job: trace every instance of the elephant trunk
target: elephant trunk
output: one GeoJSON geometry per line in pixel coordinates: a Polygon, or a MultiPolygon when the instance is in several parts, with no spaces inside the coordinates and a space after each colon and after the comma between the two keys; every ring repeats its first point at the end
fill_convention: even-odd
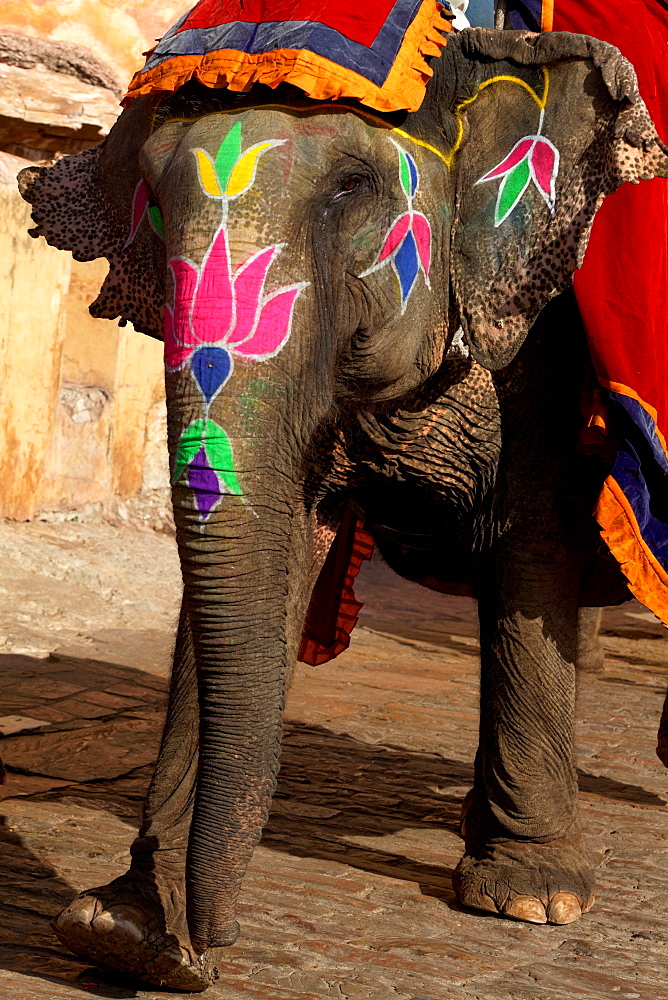
{"type": "Polygon", "coordinates": [[[301,484],[304,474],[304,454],[324,406],[308,407],[311,397],[294,387],[313,386],[314,351],[300,344],[300,331],[309,332],[316,308],[309,282],[277,284],[304,269],[302,259],[286,253],[271,267],[271,294],[263,295],[266,272],[284,245],[255,250],[246,223],[234,232],[223,221],[198,267],[189,262],[201,252],[191,240],[170,263],[174,279],[174,306],[166,311],[167,402],[175,520],[184,581],[184,602],[190,620],[197,671],[200,718],[198,774],[186,865],[187,918],[192,944],[198,952],[233,942],[237,932],[234,908],[242,877],[263,829],[277,775],[281,725],[287,672],[295,658],[306,608],[309,534],[301,484]],[[300,328],[292,330],[293,309],[299,296],[300,328]]]}
{"type": "Polygon", "coordinates": [[[187,914],[192,944],[197,951],[233,943],[238,932],[233,912],[242,877],[265,824],[277,774],[287,662],[295,656],[296,639],[287,636],[288,611],[293,610],[298,621],[304,609],[290,606],[287,568],[296,528],[290,510],[270,511],[263,505],[258,516],[247,504],[226,497],[222,511],[205,524],[177,524],[184,576],[185,592],[196,654],[200,708],[200,736],[198,777],[186,866],[187,914]]]}

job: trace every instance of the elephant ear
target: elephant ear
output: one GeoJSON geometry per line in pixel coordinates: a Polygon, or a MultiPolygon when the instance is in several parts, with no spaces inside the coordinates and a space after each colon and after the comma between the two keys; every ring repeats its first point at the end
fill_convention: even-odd
{"type": "Polygon", "coordinates": [[[616,48],[585,36],[563,33],[536,35],[478,29],[464,32],[449,47],[457,64],[455,78],[468,80],[464,93],[453,94],[455,153],[452,159],[456,190],[451,263],[453,290],[465,333],[474,357],[487,369],[500,369],[511,361],[543,306],[571,283],[573,272],[582,263],[594,216],[605,196],[625,182],[668,175],[668,150],[661,142],[638,92],[635,71],[616,48]]]}
{"type": "Polygon", "coordinates": [[[19,187],[22,195],[32,206],[32,217],[37,225],[30,232],[33,237],[43,236],[51,246],[71,252],[76,260],[86,261],[104,256],[109,262],[109,273],[90,311],[95,318],[121,319],[121,326],[130,321],[140,332],[162,338],[166,255],[157,208],[150,212],[149,193],[140,174],[139,154],[151,131],[156,99],[143,97],[123,112],[104,143],[76,155],[63,157],[50,167],[28,167],[19,173],[19,187]]]}

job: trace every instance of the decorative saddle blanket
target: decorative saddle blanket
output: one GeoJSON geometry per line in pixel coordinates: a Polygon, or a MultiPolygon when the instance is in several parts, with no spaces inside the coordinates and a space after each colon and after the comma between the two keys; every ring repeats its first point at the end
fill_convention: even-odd
{"type": "MultiPolygon", "coordinates": [[[[616,457],[595,511],[605,541],[622,568],[634,595],[668,626],[668,181],[658,178],[635,186],[627,184],[606,199],[596,217],[582,269],[574,277],[574,289],[584,324],[604,407],[593,407],[589,420],[591,430],[607,436],[616,457]]],[[[640,92],[664,142],[668,142],[668,7],[660,0],[506,0],[512,29],[568,31],[594,36],[617,46],[636,68],[640,92]]]]}
{"type": "Polygon", "coordinates": [[[439,56],[445,41],[444,34],[451,30],[452,15],[439,0],[374,0],[365,4],[355,0],[202,0],[172,27],[149,54],[145,67],[134,77],[123,103],[127,105],[138,95],[159,91],[174,91],[193,77],[209,87],[225,87],[234,91],[247,91],[255,82],[274,87],[287,81],[315,100],[353,98],[381,112],[419,109],[432,71],[424,57],[439,56]]]}

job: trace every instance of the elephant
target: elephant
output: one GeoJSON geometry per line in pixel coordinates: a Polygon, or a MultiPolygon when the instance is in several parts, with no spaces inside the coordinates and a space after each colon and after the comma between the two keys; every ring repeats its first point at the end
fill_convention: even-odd
{"type": "Polygon", "coordinates": [[[570,923],[592,906],[594,879],[583,848],[573,756],[573,713],[580,610],[619,602],[629,595],[619,568],[602,546],[592,511],[608,467],[605,458],[579,449],[582,393],[594,377],[571,285],[598,205],[623,182],[668,175],[668,156],[637,93],[634,71],[615,48],[584,36],[476,29],[451,34],[418,112],[372,113],[353,100],[315,101],[288,84],[234,93],[189,81],[174,93],[141,96],[124,111],[102,146],[21,173],[22,194],[32,204],[35,235],[83,260],[106,256],[111,269],[91,313],[132,322],[139,331],[164,340],[173,507],[184,586],[163,740],[127,874],[78,896],[53,922],[60,941],[93,963],[176,989],[205,990],[239,931],[234,909],[241,881],[266,819],[278,770],[283,705],[314,587],[333,534],[353,510],[391,568],[436,590],[468,586],[478,601],[481,642],[480,738],[473,785],[461,809],[465,852],[453,878],[459,901],[468,907],[534,923],[570,923]]]}

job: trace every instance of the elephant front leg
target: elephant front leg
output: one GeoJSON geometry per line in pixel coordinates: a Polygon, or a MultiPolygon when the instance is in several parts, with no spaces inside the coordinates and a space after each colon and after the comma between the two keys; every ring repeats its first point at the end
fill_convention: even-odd
{"type": "Polygon", "coordinates": [[[575,662],[577,647],[577,566],[555,547],[550,560],[537,562],[518,558],[498,572],[495,591],[481,595],[481,721],[474,787],[465,800],[462,821],[466,852],[455,873],[454,884],[459,900],[468,906],[535,923],[570,923],[593,904],[593,876],[585,855],[578,814],[576,776],[573,758],[573,717],[575,698],[575,662]]]}
{"type": "Polygon", "coordinates": [[[197,769],[198,707],[196,671],[188,617],[182,608],[174,656],[168,711],[158,760],[144,806],[142,827],[131,848],[132,862],[129,871],[107,885],[84,891],[53,920],[53,927],[62,944],[95,964],[156,984],[191,992],[205,989],[213,979],[216,955],[213,951],[197,957],[190,945],[185,912],[185,865],[197,769]]]}

